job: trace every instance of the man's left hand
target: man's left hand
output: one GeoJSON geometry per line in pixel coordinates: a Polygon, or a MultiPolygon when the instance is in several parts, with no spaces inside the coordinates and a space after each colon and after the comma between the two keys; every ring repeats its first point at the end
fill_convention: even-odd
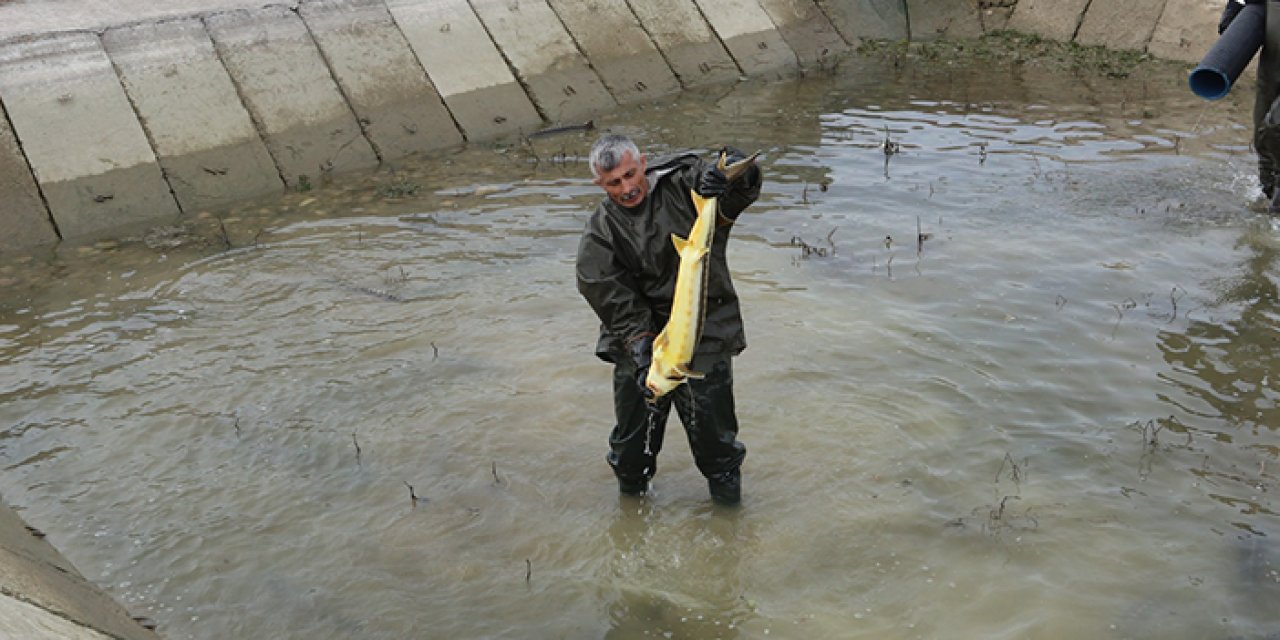
{"type": "Polygon", "coordinates": [[[717,197],[723,194],[726,190],[728,182],[726,177],[714,164],[708,164],[704,168],[698,178],[695,190],[699,195],[705,198],[717,197]]]}

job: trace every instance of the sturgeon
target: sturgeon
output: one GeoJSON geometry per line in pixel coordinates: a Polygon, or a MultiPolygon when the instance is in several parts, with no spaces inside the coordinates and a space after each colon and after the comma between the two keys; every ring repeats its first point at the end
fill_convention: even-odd
{"type": "MultiPolygon", "coordinates": [[[[704,375],[690,369],[694,352],[702,333],[705,316],[705,303],[708,259],[719,212],[718,197],[704,198],[691,189],[692,202],[697,213],[696,219],[686,238],[681,238],[673,233],[672,240],[680,259],[670,316],[666,325],[654,341],[651,364],[646,379],[646,386],[652,393],[651,402],[672,391],[689,378],[700,379],[704,375]]],[[[748,170],[760,152],[732,164],[726,164],[726,154],[722,153],[716,165],[730,184],[748,170]]]]}

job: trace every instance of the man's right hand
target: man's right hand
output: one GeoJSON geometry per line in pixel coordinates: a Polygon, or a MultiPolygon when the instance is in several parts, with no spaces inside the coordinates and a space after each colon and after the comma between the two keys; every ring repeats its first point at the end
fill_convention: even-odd
{"type": "Polygon", "coordinates": [[[727,188],[728,184],[726,176],[713,164],[706,164],[699,174],[695,189],[699,196],[706,198],[717,197],[723,195],[727,188]]]}

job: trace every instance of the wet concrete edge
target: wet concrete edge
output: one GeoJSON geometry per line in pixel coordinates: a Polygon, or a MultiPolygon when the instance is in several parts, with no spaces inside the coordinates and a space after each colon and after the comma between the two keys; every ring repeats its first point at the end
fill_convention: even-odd
{"type": "Polygon", "coordinates": [[[0,637],[24,638],[32,640],[78,638],[111,638],[129,640],[153,640],[159,636],[151,630],[149,621],[136,619],[107,594],[89,581],[47,541],[45,533],[29,525],[8,506],[0,505],[0,598],[5,606],[0,607],[0,637]],[[21,612],[20,618],[11,612],[21,612]]]}

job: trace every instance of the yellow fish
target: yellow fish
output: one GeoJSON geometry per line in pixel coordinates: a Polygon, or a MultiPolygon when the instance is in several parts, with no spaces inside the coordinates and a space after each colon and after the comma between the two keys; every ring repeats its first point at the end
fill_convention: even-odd
{"type": "MultiPolygon", "coordinates": [[[[691,190],[692,202],[698,213],[694,224],[686,239],[672,233],[672,239],[680,259],[670,317],[666,325],[653,343],[652,361],[646,379],[646,385],[653,395],[651,402],[672,391],[688,378],[701,379],[703,374],[689,369],[696,346],[701,336],[705,314],[705,287],[707,276],[707,262],[717,221],[719,203],[717,197],[705,198],[691,190]]],[[[732,164],[726,164],[726,155],[722,153],[717,166],[730,183],[746,172],[758,156],[758,152],[732,164]]]]}

